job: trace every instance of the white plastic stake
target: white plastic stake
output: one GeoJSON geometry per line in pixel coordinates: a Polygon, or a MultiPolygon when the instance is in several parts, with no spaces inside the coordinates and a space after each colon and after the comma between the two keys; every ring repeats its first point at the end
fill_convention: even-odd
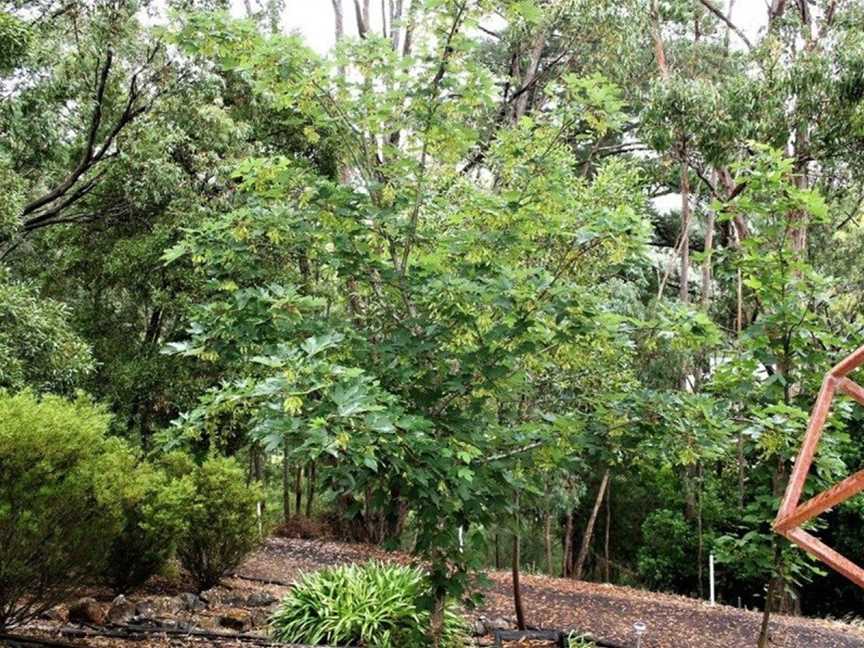
{"type": "Polygon", "coordinates": [[[464,533],[463,528],[461,525],[458,529],[458,536],[459,550],[461,554],[464,550],[464,533]]]}
{"type": "Polygon", "coordinates": [[[640,621],[633,624],[633,628],[636,636],[636,648],[642,648],[642,638],[647,631],[647,625],[643,622],[640,621]]]}
{"type": "Polygon", "coordinates": [[[715,585],[714,562],[714,557],[713,553],[709,555],[709,572],[710,602],[711,606],[715,606],[715,585]]]}

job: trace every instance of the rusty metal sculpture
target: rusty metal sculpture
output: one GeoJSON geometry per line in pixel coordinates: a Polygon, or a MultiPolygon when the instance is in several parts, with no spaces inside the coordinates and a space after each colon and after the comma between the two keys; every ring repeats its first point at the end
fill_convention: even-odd
{"type": "Polygon", "coordinates": [[[851,397],[860,404],[864,406],[864,388],[848,378],[848,374],[864,363],[864,346],[862,346],[827,373],[812,411],[801,449],[797,458],[782,502],[773,526],[774,530],[858,585],[864,588],[864,569],[840,554],[801,528],[804,523],[864,490],[864,470],[859,471],[805,502],[800,504],[801,494],[826,422],[833,399],[838,391],[851,397]]]}

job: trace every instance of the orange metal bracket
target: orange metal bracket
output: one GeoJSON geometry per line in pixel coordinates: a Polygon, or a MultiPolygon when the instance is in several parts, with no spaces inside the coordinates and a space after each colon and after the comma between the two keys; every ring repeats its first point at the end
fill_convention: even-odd
{"type": "Polygon", "coordinates": [[[774,530],[864,589],[864,570],[860,567],[800,528],[804,523],[864,490],[864,470],[859,471],[805,502],[800,504],[802,491],[826,422],[835,394],[839,391],[851,397],[860,404],[864,406],[864,388],[847,378],[848,374],[864,363],[864,345],[838,364],[826,375],[811,414],[802,446],[797,458],[782,502],[773,526],[774,530]]]}

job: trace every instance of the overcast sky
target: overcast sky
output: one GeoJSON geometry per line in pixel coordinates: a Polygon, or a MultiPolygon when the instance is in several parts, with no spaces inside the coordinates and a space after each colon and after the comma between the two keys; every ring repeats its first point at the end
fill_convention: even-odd
{"type": "MultiPolygon", "coordinates": [[[[310,46],[322,53],[332,47],[334,40],[334,18],[331,0],[286,0],[286,8],[284,16],[284,25],[287,30],[300,32],[310,46]]],[[[733,21],[753,40],[766,21],[767,11],[763,0],[737,0],[733,13],[733,21]]],[[[342,0],[344,5],[345,28],[346,34],[356,34],[356,30],[352,0],[342,0]]],[[[232,0],[237,13],[243,15],[243,0],[232,0]]],[[[379,11],[371,11],[373,27],[380,24],[379,11]]]]}

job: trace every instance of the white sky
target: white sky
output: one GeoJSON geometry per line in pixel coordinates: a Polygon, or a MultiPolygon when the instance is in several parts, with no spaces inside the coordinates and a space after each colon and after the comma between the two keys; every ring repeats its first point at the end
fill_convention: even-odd
{"type": "MultiPolygon", "coordinates": [[[[308,45],[321,53],[330,49],[334,43],[334,18],[331,0],[287,0],[283,19],[286,30],[298,32],[303,35],[308,45]]],[[[733,22],[743,30],[751,40],[755,40],[759,30],[767,21],[767,10],[763,0],[737,0],[733,12],[733,22]]],[[[356,34],[356,24],[353,0],[343,0],[345,34],[356,34]]],[[[370,12],[372,27],[380,27],[380,6],[377,0],[373,0],[370,12]]],[[[240,15],[244,13],[243,0],[232,0],[235,11],[240,15]]]]}

